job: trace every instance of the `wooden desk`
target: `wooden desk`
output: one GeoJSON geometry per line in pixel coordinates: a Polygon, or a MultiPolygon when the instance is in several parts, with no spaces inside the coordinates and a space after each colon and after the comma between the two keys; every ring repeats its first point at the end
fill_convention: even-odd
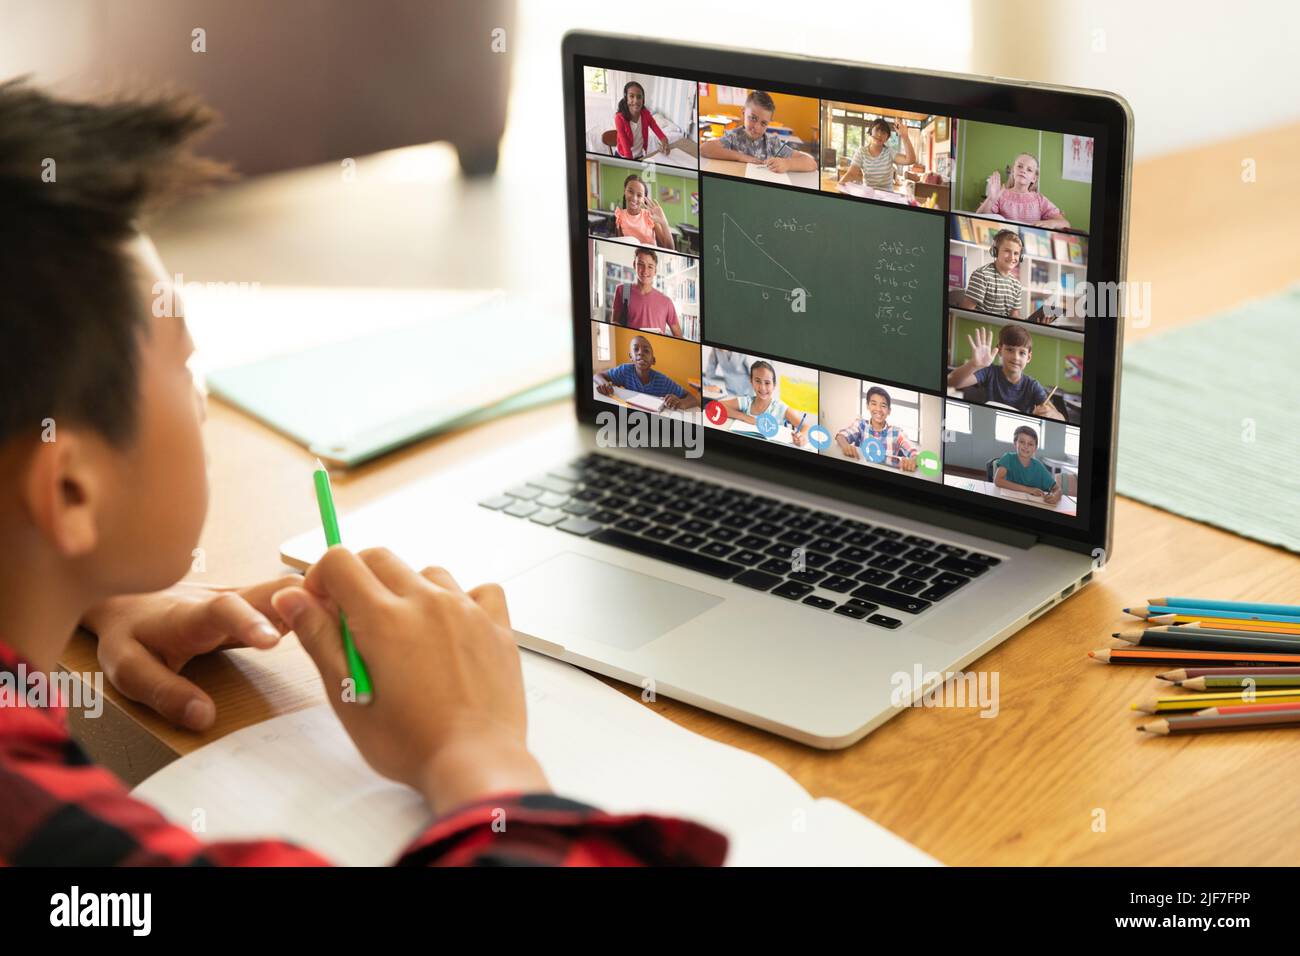
{"type": "MultiPolygon", "coordinates": [[[[850,749],[821,752],[661,697],[649,707],[695,732],[753,751],[786,769],[815,796],[837,797],[948,864],[1231,865],[1300,863],[1300,821],[1292,811],[1300,780],[1294,733],[1258,731],[1187,738],[1139,739],[1128,704],[1153,687],[1152,668],[1097,665],[1084,657],[1125,620],[1119,607],[1168,591],[1295,603],[1300,557],[1123,499],[1117,505],[1114,557],[1091,585],[979,660],[978,668],[1000,672],[1000,716],[981,720],[973,710],[918,709],[904,712],[850,749]]],[[[1213,145],[1139,165],[1133,187],[1129,280],[1152,282],[1155,314],[1149,326],[1128,328],[1129,341],[1279,290],[1299,278],[1291,233],[1300,215],[1300,185],[1291,174],[1300,146],[1300,125],[1249,137],[1258,182],[1242,183],[1239,152],[1213,145]]],[[[252,582],[279,573],[278,543],[319,520],[302,482],[311,458],[306,451],[216,402],[206,428],[211,453],[212,505],[202,538],[212,582],[252,582]]],[[[314,670],[292,638],[273,653],[229,652],[199,662],[189,670],[219,705],[215,730],[201,737],[167,727],[143,708],[113,698],[86,738],[94,754],[138,780],[160,763],[238,728],[322,700],[314,670]]],[[[319,261],[331,203],[304,202],[294,206],[294,242],[285,242],[285,228],[264,235],[240,225],[243,243],[219,243],[221,223],[158,236],[169,266],[201,279],[200,257],[222,255],[223,275],[256,275],[259,261],[303,282],[319,261]]],[[[568,405],[557,404],[406,449],[360,469],[334,486],[340,509],[349,510],[461,457],[570,416],[568,405]]],[[[381,200],[356,198],[357,222],[381,221],[391,231],[411,204],[402,191],[381,200]]],[[[389,257],[360,262],[360,243],[326,263],[359,284],[377,268],[387,275],[402,264],[389,257]]],[[[435,259],[423,254],[409,258],[411,274],[456,284],[465,258],[435,259]]],[[[96,670],[92,644],[79,638],[63,659],[70,670],[96,670]]],[[[499,269],[494,237],[469,236],[488,269],[499,269]]],[[[1190,381],[1189,401],[1209,400],[1215,378],[1190,381]]],[[[252,217],[268,207],[250,198],[239,201],[252,217]]],[[[320,174],[333,186],[337,169],[320,174]]],[[[401,250],[389,238],[380,251],[401,250]]]]}

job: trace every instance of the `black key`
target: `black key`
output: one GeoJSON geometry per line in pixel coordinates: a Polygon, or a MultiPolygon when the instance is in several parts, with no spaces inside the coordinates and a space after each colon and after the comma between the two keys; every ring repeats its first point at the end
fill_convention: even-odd
{"type": "Polygon", "coordinates": [[[800,515],[796,515],[785,522],[786,527],[799,531],[808,531],[816,527],[819,522],[814,518],[800,515]]]}
{"type": "Polygon", "coordinates": [[[677,528],[684,520],[683,516],[676,512],[670,511],[661,511],[654,516],[654,522],[658,525],[677,528]]]}
{"type": "Polygon", "coordinates": [[[728,542],[733,541],[740,536],[740,532],[735,529],[722,526],[715,526],[706,532],[707,536],[718,541],[728,542]]]}
{"type": "Polygon", "coordinates": [[[899,541],[883,540],[872,545],[872,550],[878,553],[887,555],[896,556],[905,553],[910,550],[909,546],[899,541]]]}
{"type": "Polygon", "coordinates": [[[949,544],[936,544],[934,549],[944,554],[959,557],[965,556],[967,552],[963,549],[949,544]]]}
{"type": "Polygon", "coordinates": [[[858,598],[850,597],[847,603],[862,608],[867,611],[873,611],[877,609],[879,605],[858,598]]]}
{"type": "Polygon", "coordinates": [[[807,515],[813,510],[809,507],[792,503],[784,503],[783,506],[786,511],[790,513],[807,515]]]}
{"type": "Polygon", "coordinates": [[[773,557],[779,558],[788,561],[793,555],[793,547],[787,544],[779,543],[775,543],[765,549],[765,553],[773,557]]]}
{"type": "Polygon", "coordinates": [[[932,540],[915,535],[907,535],[902,539],[906,543],[924,548],[931,548],[935,545],[932,540]]]}
{"type": "Polygon", "coordinates": [[[500,510],[510,505],[515,499],[505,494],[501,494],[483,500],[478,503],[479,505],[492,510],[500,510]]]}
{"type": "Polygon", "coordinates": [[[956,588],[969,582],[970,578],[945,571],[938,574],[931,581],[932,585],[956,588]]]}
{"type": "Polygon", "coordinates": [[[603,524],[608,524],[620,519],[620,513],[609,509],[601,509],[587,516],[591,520],[603,524]]]}
{"type": "Polygon", "coordinates": [[[898,577],[887,585],[888,589],[900,592],[909,595],[914,595],[926,588],[926,582],[917,579],[905,577],[898,577]]]}
{"type": "Polygon", "coordinates": [[[665,503],[664,507],[684,514],[690,512],[695,505],[694,501],[688,498],[676,498],[665,503]]]}
{"type": "Polygon", "coordinates": [[[604,497],[604,492],[599,489],[587,486],[575,492],[572,497],[579,500],[587,502],[595,502],[604,497]]]}
{"type": "Polygon", "coordinates": [[[870,551],[857,547],[847,547],[840,552],[838,556],[840,560],[861,564],[866,562],[875,556],[875,552],[870,551]]]}
{"type": "Polygon", "coordinates": [[[747,549],[743,549],[730,556],[730,560],[748,566],[752,566],[761,562],[764,560],[764,556],[757,552],[747,549]]]}
{"type": "Polygon", "coordinates": [[[839,539],[849,533],[850,529],[844,524],[837,520],[831,520],[822,523],[814,529],[815,533],[823,537],[834,539],[839,539]]]}
{"type": "Polygon", "coordinates": [[[647,521],[637,518],[625,518],[627,519],[617,522],[616,527],[622,530],[630,532],[639,532],[644,530],[649,526],[647,521]]]}
{"type": "Polygon", "coordinates": [[[807,570],[801,571],[794,571],[789,574],[789,578],[796,581],[807,584],[816,584],[821,580],[826,577],[826,573],[822,571],[807,570]]]}
{"type": "Polygon", "coordinates": [[[657,509],[647,504],[637,502],[626,509],[626,513],[638,518],[643,518],[653,516],[657,509]]]}
{"type": "Polygon", "coordinates": [[[883,585],[892,579],[893,575],[885,571],[878,569],[868,569],[855,576],[857,581],[869,584],[878,585],[883,585]]]}
{"type": "Polygon", "coordinates": [[[527,517],[540,510],[537,505],[525,500],[516,500],[515,502],[502,510],[502,513],[508,514],[517,517],[527,517]]]}
{"type": "Polygon", "coordinates": [[[993,556],[975,552],[971,552],[965,557],[968,561],[990,567],[995,566],[1002,560],[993,556]]]}
{"type": "Polygon", "coordinates": [[[729,527],[740,529],[748,528],[752,520],[748,515],[737,512],[733,512],[728,514],[722,519],[721,523],[729,527]]]}
{"type": "Polygon", "coordinates": [[[689,533],[681,533],[671,543],[681,548],[689,548],[694,549],[705,543],[706,539],[698,535],[689,533]]]}
{"type": "Polygon", "coordinates": [[[867,622],[872,624],[890,629],[895,629],[901,625],[902,621],[882,614],[875,614],[867,618],[867,622]]]}
{"type": "Polygon", "coordinates": [[[603,526],[584,517],[571,517],[553,526],[563,531],[577,535],[584,536],[589,535],[599,530],[603,526]]]}
{"type": "Polygon", "coordinates": [[[864,585],[853,592],[853,596],[868,600],[884,606],[914,614],[919,613],[929,607],[931,603],[916,597],[912,597],[872,585],[864,585]]]}
{"type": "Polygon", "coordinates": [[[645,536],[657,541],[666,541],[674,537],[677,532],[672,528],[659,525],[654,525],[645,532],[645,536]]]}
{"type": "Polygon", "coordinates": [[[862,570],[862,565],[841,558],[834,561],[827,565],[825,569],[831,574],[843,576],[854,576],[862,570]]]}
{"type": "Polygon", "coordinates": [[[901,539],[903,536],[901,532],[893,529],[881,526],[878,526],[872,529],[874,534],[880,537],[893,540],[901,539]]]}
{"type": "Polygon", "coordinates": [[[771,540],[765,537],[753,534],[748,534],[736,540],[735,544],[740,547],[748,549],[761,549],[767,547],[771,540]]]}
{"type": "Polygon", "coordinates": [[[696,518],[692,518],[682,522],[679,526],[680,530],[686,533],[695,534],[701,534],[708,530],[712,525],[708,522],[703,521],[696,518]]]}
{"type": "Polygon", "coordinates": [[[787,581],[774,589],[771,593],[788,599],[795,600],[802,598],[814,589],[811,585],[801,583],[797,581],[787,581]]]}
{"type": "Polygon", "coordinates": [[[587,515],[596,510],[596,506],[584,501],[571,501],[563,506],[561,510],[572,515],[582,516],[587,515]]]}
{"type": "Polygon", "coordinates": [[[600,502],[603,507],[610,509],[617,509],[621,510],[627,508],[631,503],[630,499],[611,494],[600,502]]]}
{"type": "Polygon", "coordinates": [[[789,561],[783,561],[773,558],[768,558],[758,567],[764,571],[770,573],[784,576],[790,572],[789,561]]]}
{"type": "Polygon", "coordinates": [[[648,492],[643,492],[639,499],[646,504],[657,506],[661,506],[668,500],[668,496],[661,492],[653,491],[648,492]]]}
{"type": "Polygon", "coordinates": [[[857,582],[849,578],[840,576],[831,576],[822,581],[820,585],[822,588],[836,592],[841,593],[851,590],[857,586],[857,582]]]}
{"type": "Polygon", "coordinates": [[[829,599],[814,595],[810,595],[805,597],[802,603],[808,605],[825,610],[835,607],[834,601],[829,599]]]}
{"type": "Polygon", "coordinates": [[[705,505],[697,508],[692,513],[695,518],[710,522],[718,521],[726,515],[725,511],[717,506],[709,505],[705,505]]]}
{"type": "Polygon", "coordinates": [[[702,572],[720,578],[731,578],[741,570],[741,566],[669,544],[630,534],[610,528],[606,528],[592,535],[589,539],[637,553],[641,555],[666,561],[685,568],[702,572]]]}
{"type": "Polygon", "coordinates": [[[937,562],[935,566],[942,570],[949,571],[968,577],[973,577],[983,574],[988,568],[987,566],[956,557],[948,556],[937,562]]]}
{"type": "Polygon", "coordinates": [[[782,529],[780,526],[769,521],[761,521],[751,526],[750,530],[751,534],[768,539],[773,538],[780,533],[782,529]]]}
{"type": "Polygon", "coordinates": [[[840,543],[857,547],[867,548],[880,539],[878,537],[865,531],[853,531],[844,537],[840,543]]]}
{"type": "Polygon", "coordinates": [[[843,604],[836,608],[834,613],[860,620],[866,617],[868,613],[866,609],[849,604],[843,604]]]}
{"type": "Polygon", "coordinates": [[[901,558],[892,557],[888,555],[879,554],[869,562],[870,566],[886,571],[895,571],[906,563],[901,558]]]}
{"type": "Polygon", "coordinates": [[[899,570],[900,575],[924,580],[929,578],[936,573],[936,569],[924,564],[913,563],[899,570]]]}
{"type": "Polygon", "coordinates": [[[829,556],[816,552],[808,551],[803,554],[803,560],[806,567],[821,567],[830,561],[829,556]]]}
{"type": "Polygon", "coordinates": [[[809,550],[821,552],[828,554],[833,554],[841,548],[841,544],[832,538],[823,536],[812,541],[808,545],[809,550]]]}
{"type": "Polygon", "coordinates": [[[735,549],[731,546],[721,542],[713,541],[699,549],[701,553],[720,558],[726,557],[735,549]]]}
{"type": "Polygon", "coordinates": [[[803,531],[787,530],[779,535],[779,540],[794,546],[801,546],[806,545],[813,539],[813,535],[803,531]]]}
{"type": "Polygon", "coordinates": [[[954,591],[969,580],[956,575],[948,574],[941,574],[930,582],[930,586],[919,594],[922,599],[933,601],[939,601],[954,591]]]}
{"type": "Polygon", "coordinates": [[[759,570],[749,569],[736,576],[733,582],[758,590],[767,591],[782,580],[779,576],[765,573],[759,570]]]}

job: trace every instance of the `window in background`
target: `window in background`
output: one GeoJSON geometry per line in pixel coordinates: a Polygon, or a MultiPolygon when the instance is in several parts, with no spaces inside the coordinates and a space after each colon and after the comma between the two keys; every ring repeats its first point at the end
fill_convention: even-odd
{"type": "Polygon", "coordinates": [[[995,440],[1014,446],[1014,433],[1017,427],[1028,426],[1034,429],[1038,439],[1038,447],[1042,449],[1043,439],[1043,425],[1038,419],[997,412],[995,420],[995,440]]]}

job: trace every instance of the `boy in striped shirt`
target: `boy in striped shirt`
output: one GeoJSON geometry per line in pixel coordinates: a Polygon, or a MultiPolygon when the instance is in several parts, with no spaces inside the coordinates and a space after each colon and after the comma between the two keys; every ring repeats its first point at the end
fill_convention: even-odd
{"type": "Polygon", "coordinates": [[[970,275],[961,307],[1017,319],[1021,318],[1020,306],[1024,290],[1016,275],[1024,244],[1016,231],[1004,228],[993,237],[992,250],[995,260],[978,268],[970,275]]]}

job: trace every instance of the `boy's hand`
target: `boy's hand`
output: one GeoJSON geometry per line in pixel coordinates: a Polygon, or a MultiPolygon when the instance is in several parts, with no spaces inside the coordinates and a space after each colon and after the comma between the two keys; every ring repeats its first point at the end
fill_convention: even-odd
{"type": "Polygon", "coordinates": [[[861,455],[858,447],[850,444],[842,444],[841,449],[845,457],[852,459],[860,459],[861,455]]]}
{"type": "Polygon", "coordinates": [[[791,163],[790,159],[786,158],[772,158],[766,161],[765,165],[767,169],[774,173],[783,173],[789,170],[791,163]]]}
{"type": "Polygon", "coordinates": [[[445,569],[430,567],[417,574],[387,549],[372,549],[356,554],[336,545],[308,570],[302,587],[290,587],[273,595],[274,608],[289,622],[322,674],[327,697],[363,756],[377,772],[421,791],[438,814],[493,793],[548,791],[543,772],[525,746],[526,710],[521,669],[502,589],[493,583],[465,592],[445,569]],[[357,648],[373,678],[374,694],[370,704],[343,702],[343,682],[349,675],[337,616],[341,608],[346,614],[357,648]]]}
{"type": "Polygon", "coordinates": [[[178,673],[192,658],[217,649],[244,646],[266,649],[276,645],[286,629],[270,604],[271,594],[301,580],[295,574],[244,589],[213,589],[181,584],[160,593],[112,598],[91,610],[82,624],[98,635],[97,657],[110,683],[125,696],[145,705],[175,723],[195,731],[206,730],[215,720],[215,706],[208,695],[178,673]]]}
{"type": "Polygon", "coordinates": [[[972,362],[979,368],[985,368],[992,364],[997,351],[995,347],[991,331],[980,327],[975,330],[975,336],[973,340],[968,334],[968,341],[972,350],[972,362]]]}

